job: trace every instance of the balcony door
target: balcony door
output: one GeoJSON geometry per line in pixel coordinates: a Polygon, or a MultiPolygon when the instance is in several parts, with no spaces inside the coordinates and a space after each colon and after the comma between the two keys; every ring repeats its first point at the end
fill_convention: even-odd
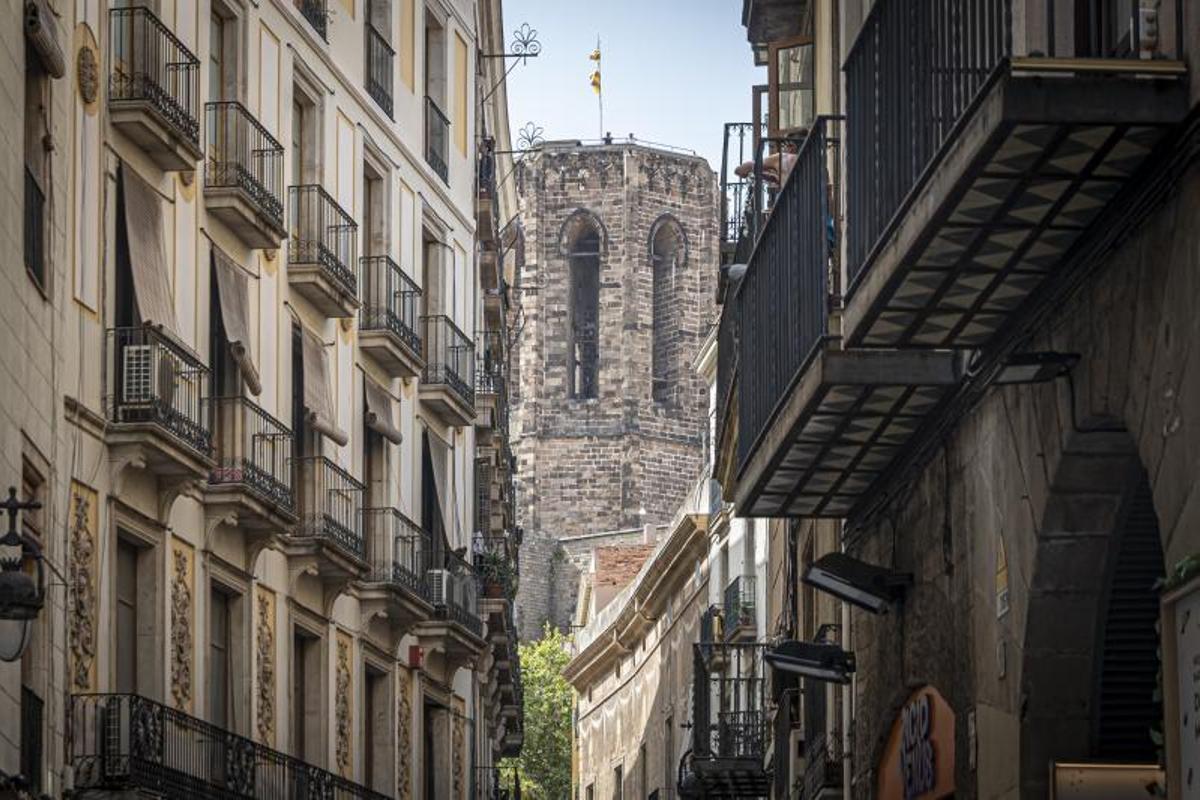
{"type": "Polygon", "coordinates": [[[139,552],[137,546],[119,538],[116,556],[115,603],[115,617],[113,629],[113,643],[115,658],[114,690],[121,694],[137,694],[139,689],[138,670],[139,591],[138,573],[139,552]]]}
{"type": "Polygon", "coordinates": [[[814,120],[815,54],[811,36],[801,36],[774,42],[769,47],[768,73],[769,77],[769,136],[774,137],[803,137],[814,120]]]}

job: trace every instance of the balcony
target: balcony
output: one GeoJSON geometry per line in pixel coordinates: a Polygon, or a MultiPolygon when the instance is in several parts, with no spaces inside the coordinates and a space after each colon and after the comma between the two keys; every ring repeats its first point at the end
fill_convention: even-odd
{"type": "Polygon", "coordinates": [[[725,589],[723,609],[724,637],[725,641],[741,641],[754,638],[757,633],[756,610],[756,579],[751,575],[736,577],[725,589]]]}
{"type": "Polygon", "coordinates": [[[328,21],[330,16],[327,6],[327,0],[292,0],[302,16],[310,24],[322,40],[328,41],[328,21]]]}
{"type": "Polygon", "coordinates": [[[214,102],[206,104],[209,150],[205,160],[205,202],[208,213],[225,223],[248,248],[277,248],[287,233],[284,223],[283,188],[284,149],[240,102],[214,102]]]}
{"type": "Polygon", "coordinates": [[[509,413],[507,380],[507,360],[504,355],[504,342],[500,331],[486,331],[480,334],[476,350],[477,356],[475,368],[475,401],[476,415],[475,424],[481,445],[489,445],[493,436],[507,437],[509,413]]]}
{"type": "Polygon", "coordinates": [[[764,701],[765,675],[762,657],[764,644],[714,644],[723,651],[720,668],[713,668],[703,645],[694,644],[692,728],[692,743],[690,760],[681,765],[680,795],[685,797],[734,798],[767,796],[771,778],[764,766],[768,732],[764,701]]]}
{"type": "Polygon", "coordinates": [[[805,800],[841,797],[843,780],[841,736],[836,726],[831,727],[828,723],[828,707],[827,684],[819,681],[805,681],[803,691],[804,727],[805,733],[803,783],[805,800]]]}
{"type": "Polygon", "coordinates": [[[762,202],[756,199],[763,193],[762,185],[751,176],[742,177],[735,172],[742,164],[756,160],[757,143],[763,131],[755,131],[755,123],[725,123],[723,133],[723,151],[721,173],[721,200],[719,233],[721,264],[745,263],[753,243],[751,238],[752,224],[755,209],[762,208],[762,202]]]}
{"type": "Polygon", "coordinates": [[[110,39],[109,115],[112,124],[146,151],[147,155],[163,170],[192,170],[203,155],[199,135],[199,80],[200,62],[150,10],[144,7],[111,9],[109,13],[110,39]]]}
{"type": "Polygon", "coordinates": [[[484,651],[486,644],[483,638],[483,624],[479,616],[477,575],[473,566],[452,552],[434,546],[427,575],[434,612],[432,619],[418,623],[417,636],[425,650],[439,652],[445,676],[450,677],[456,669],[473,661],[484,651]]]}
{"type": "Polygon", "coordinates": [[[105,404],[109,426],[105,435],[108,446],[122,453],[122,459],[150,470],[162,477],[202,480],[209,475],[213,448],[212,431],[208,403],[210,372],[196,356],[160,329],[151,327],[112,328],[107,332],[108,384],[110,391],[105,404]]]}
{"type": "Polygon", "coordinates": [[[486,251],[494,254],[497,248],[499,231],[496,205],[497,201],[495,143],[494,137],[485,137],[481,145],[477,165],[477,236],[486,251]]]}
{"type": "Polygon", "coordinates": [[[368,571],[362,528],[361,510],[364,486],[344,469],[324,456],[309,456],[293,460],[300,523],[280,541],[281,548],[289,560],[289,569],[294,577],[302,574],[316,575],[322,583],[330,601],[353,580],[363,577],[368,571]]]}
{"type": "Polygon", "coordinates": [[[290,186],[290,233],[288,253],[288,280],[292,289],[307,299],[321,313],[329,317],[351,317],[358,308],[357,249],[357,224],[320,185],[290,186]]]}
{"type": "Polygon", "coordinates": [[[474,347],[470,340],[446,315],[422,317],[424,366],[419,392],[420,399],[442,418],[447,425],[461,427],[473,424],[475,417],[474,373],[475,367],[474,347]]]}
{"type": "Polygon", "coordinates": [[[366,88],[368,93],[380,108],[389,118],[393,118],[393,84],[395,52],[388,42],[386,37],[381,33],[368,21],[365,25],[365,62],[366,88]]]}
{"type": "Polygon", "coordinates": [[[1015,324],[1020,308],[1098,232],[1132,225],[1121,208],[1158,146],[1188,111],[1185,67],[1182,60],[1181,0],[1164,0],[1157,9],[1135,9],[1132,1],[1118,3],[1129,26],[1107,25],[1052,0],[977,0],[945,6],[888,0],[876,2],[845,62],[848,121],[847,161],[849,174],[847,271],[851,278],[843,328],[848,346],[892,348],[983,348],[1015,324]]]}
{"type": "Polygon", "coordinates": [[[757,241],[746,272],[723,306],[718,355],[718,474],[735,503],[739,516],[845,516],[886,468],[960,375],[953,352],[843,350],[830,320],[838,301],[836,269],[840,229],[832,209],[838,207],[841,120],[819,117],[803,145],[757,241]]]}
{"type": "Polygon", "coordinates": [[[359,347],[383,366],[389,376],[407,378],[417,376],[424,367],[421,332],[418,314],[421,298],[421,289],[388,256],[369,256],[361,260],[363,299],[359,320],[359,347]]]}
{"type": "Polygon", "coordinates": [[[441,179],[444,183],[448,183],[449,128],[450,122],[446,116],[431,97],[426,96],[425,120],[425,152],[426,162],[441,179]]]}
{"type": "Polygon", "coordinates": [[[250,540],[255,551],[273,540],[276,533],[293,525],[298,520],[292,470],[292,430],[249,399],[238,396],[212,399],[212,416],[215,426],[215,465],[209,474],[205,503],[210,515],[227,519],[231,517],[250,540]]]}
{"type": "Polygon", "coordinates": [[[370,573],[358,596],[365,616],[383,615],[397,636],[407,632],[419,621],[429,619],[432,613],[432,597],[428,575],[431,546],[429,535],[396,508],[363,508],[362,525],[367,544],[370,573]]]}
{"type": "Polygon", "coordinates": [[[75,789],[86,797],[124,797],[145,796],[215,800],[241,798],[267,800],[291,800],[295,798],[336,798],[340,800],[386,800],[386,796],[308,763],[144,697],[124,694],[73,695],[70,701],[71,753],[75,789]]]}

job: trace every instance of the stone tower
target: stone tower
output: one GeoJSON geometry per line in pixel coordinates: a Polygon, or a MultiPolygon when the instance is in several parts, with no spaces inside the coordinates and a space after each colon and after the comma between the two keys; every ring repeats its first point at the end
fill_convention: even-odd
{"type": "Polygon", "coordinates": [[[524,530],[516,617],[523,635],[537,636],[545,620],[565,629],[572,621],[580,572],[596,545],[640,542],[647,527],[668,523],[699,476],[708,426],[706,393],[691,364],[715,315],[713,291],[717,260],[717,193],[715,175],[703,158],[625,142],[597,145],[557,142],[539,146],[517,169],[523,228],[518,237],[520,331],[515,363],[519,518],[524,530]]]}

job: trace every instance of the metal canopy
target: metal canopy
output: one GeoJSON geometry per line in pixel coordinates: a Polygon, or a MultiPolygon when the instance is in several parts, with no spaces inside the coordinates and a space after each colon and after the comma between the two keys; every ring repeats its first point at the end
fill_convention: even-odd
{"type": "Polygon", "coordinates": [[[829,349],[820,352],[777,414],[740,475],[736,503],[739,517],[815,517],[844,518],[888,467],[959,378],[958,359],[953,352],[848,351],[829,349]]]}
{"type": "Polygon", "coordinates": [[[926,180],[897,215],[898,223],[883,237],[857,278],[845,311],[847,344],[864,347],[977,348],[987,343],[1029,295],[1060,265],[1067,253],[1134,176],[1186,109],[1182,85],[1173,81],[1063,76],[1002,76],[963,123],[962,133],[929,167],[926,180]]]}

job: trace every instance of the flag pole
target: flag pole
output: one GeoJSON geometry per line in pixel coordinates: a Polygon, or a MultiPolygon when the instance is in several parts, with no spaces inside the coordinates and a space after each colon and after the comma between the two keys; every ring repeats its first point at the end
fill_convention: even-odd
{"type": "MultiPolygon", "coordinates": [[[[603,90],[602,73],[601,76],[601,83],[597,91],[599,115],[599,139],[604,140],[603,105],[603,90]]],[[[597,41],[597,69],[599,70],[601,66],[601,58],[600,53],[601,41],[598,34],[597,41]]]]}

